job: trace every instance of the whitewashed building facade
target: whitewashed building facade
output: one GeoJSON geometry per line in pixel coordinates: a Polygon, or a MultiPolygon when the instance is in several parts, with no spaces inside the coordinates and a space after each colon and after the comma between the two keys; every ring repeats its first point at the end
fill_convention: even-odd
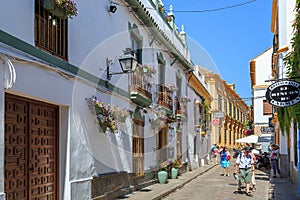
{"type": "Polygon", "coordinates": [[[43,4],[47,0],[2,1],[0,8],[0,76],[1,80],[0,91],[0,177],[0,199],[37,199],[41,198],[62,199],[89,199],[101,197],[105,194],[111,198],[127,193],[153,183],[161,161],[177,159],[182,161],[181,172],[200,166],[199,159],[203,159],[209,150],[210,144],[205,143],[208,148],[204,148],[199,138],[194,140],[197,135],[194,119],[194,103],[209,97],[207,87],[203,86],[205,95],[197,93],[188,83],[187,77],[192,69],[186,44],[184,30],[178,31],[171,11],[167,16],[162,10],[162,2],[153,0],[128,0],[112,2],[104,0],[88,1],[76,0],[79,15],[69,19],[60,17],[43,4]],[[86,101],[93,96],[97,97],[107,111],[114,106],[126,113],[123,109],[129,111],[125,117],[115,116],[117,131],[112,126],[102,130],[99,125],[99,119],[106,116],[102,115],[98,120],[86,101]],[[142,67],[134,73],[109,75],[121,71],[118,59],[122,57],[126,48],[130,48],[132,54],[141,65],[151,66],[154,71],[148,76],[142,67]],[[178,90],[171,90],[172,85],[176,86],[178,90]],[[196,154],[190,149],[196,149],[196,154]]]}
{"type": "MultiPolygon", "coordinates": [[[[271,121],[273,116],[273,109],[271,103],[270,105],[265,96],[267,89],[273,80],[272,70],[271,65],[271,61],[270,57],[272,57],[273,50],[272,46],[250,61],[250,71],[251,85],[253,97],[253,103],[252,101],[253,111],[253,124],[254,134],[260,136],[266,137],[274,142],[274,126],[271,121]]],[[[262,144],[262,143],[256,146],[264,151],[269,148],[266,143],[262,144]]]]}

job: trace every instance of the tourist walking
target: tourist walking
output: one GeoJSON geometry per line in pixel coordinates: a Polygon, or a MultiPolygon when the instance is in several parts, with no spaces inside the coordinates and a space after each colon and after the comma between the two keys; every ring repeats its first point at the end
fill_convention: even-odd
{"type": "Polygon", "coordinates": [[[245,183],[246,185],[246,195],[251,197],[253,196],[250,191],[250,185],[252,181],[252,173],[254,170],[254,162],[252,156],[250,155],[250,151],[251,151],[250,147],[245,147],[243,153],[239,154],[236,161],[235,173],[238,175],[238,192],[241,193],[242,193],[241,187],[242,183],[245,183]]]}
{"type": "MultiPolygon", "coordinates": [[[[255,192],[256,190],[256,185],[255,174],[255,170],[253,170],[252,173],[252,179],[251,183],[252,187],[252,192],[255,192]]],[[[248,143],[245,144],[247,145],[245,146],[250,147],[250,151],[249,155],[250,154],[253,159],[255,165],[256,161],[256,157],[254,153],[253,152],[253,147],[251,147],[252,146],[248,143]]]]}
{"type": "Polygon", "coordinates": [[[271,147],[272,149],[270,157],[272,169],[273,169],[273,178],[276,178],[277,177],[277,173],[280,177],[281,170],[279,168],[279,159],[280,155],[279,150],[279,146],[276,144],[272,144],[271,147]]]}
{"type": "Polygon", "coordinates": [[[229,152],[227,148],[226,147],[225,145],[220,153],[220,165],[223,169],[223,176],[229,176],[229,172],[230,160],[231,157],[229,152]]]}
{"type": "Polygon", "coordinates": [[[218,164],[218,160],[219,150],[219,146],[217,146],[214,148],[214,152],[215,164],[218,164]]]}

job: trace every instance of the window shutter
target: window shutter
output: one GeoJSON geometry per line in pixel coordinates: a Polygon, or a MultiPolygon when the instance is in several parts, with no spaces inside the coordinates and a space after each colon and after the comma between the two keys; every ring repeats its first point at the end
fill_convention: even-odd
{"type": "Polygon", "coordinates": [[[263,100],[263,115],[271,115],[272,113],[272,105],[268,103],[268,101],[267,100],[263,100]]]}

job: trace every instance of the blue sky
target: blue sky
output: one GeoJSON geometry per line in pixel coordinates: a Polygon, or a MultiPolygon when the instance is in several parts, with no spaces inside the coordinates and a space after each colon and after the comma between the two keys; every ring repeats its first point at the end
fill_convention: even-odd
{"type": "MultiPolygon", "coordinates": [[[[204,64],[211,65],[215,64],[220,73],[222,78],[228,83],[235,83],[237,93],[243,98],[252,97],[251,92],[249,68],[249,61],[257,56],[272,45],[273,36],[270,30],[271,24],[271,16],[272,0],[163,0],[167,13],[169,9],[169,5],[173,5],[175,17],[175,23],[180,28],[183,24],[187,35],[193,43],[188,46],[192,49],[199,44],[198,53],[202,50],[207,52],[214,62],[205,62],[199,53],[201,59],[195,59],[195,53],[191,52],[194,64],[204,64]],[[238,4],[244,4],[239,6],[212,12],[175,12],[178,11],[199,11],[223,8],[237,5],[238,4]]],[[[251,100],[245,103],[251,104],[251,100]]],[[[212,65],[207,68],[214,68],[212,65]]]]}

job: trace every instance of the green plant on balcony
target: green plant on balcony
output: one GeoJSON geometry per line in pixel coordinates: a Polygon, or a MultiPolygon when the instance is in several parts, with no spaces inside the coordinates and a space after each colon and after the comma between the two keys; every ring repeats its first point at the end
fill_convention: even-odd
{"type": "Polygon", "coordinates": [[[141,65],[140,63],[137,67],[137,70],[144,75],[151,78],[156,72],[156,71],[155,67],[151,66],[147,64],[141,65]]]}
{"type": "Polygon", "coordinates": [[[111,131],[111,132],[115,132],[118,130],[117,127],[117,122],[111,112],[111,110],[110,105],[105,105],[105,103],[104,102],[99,100],[96,96],[92,96],[91,98],[86,98],[86,100],[88,104],[89,109],[90,109],[92,114],[96,115],[99,125],[103,132],[107,132],[106,131],[108,127],[111,131]]]}
{"type": "Polygon", "coordinates": [[[168,114],[167,117],[171,120],[176,120],[176,116],[173,114],[168,114]]]}
{"type": "Polygon", "coordinates": [[[191,101],[190,97],[186,96],[182,96],[181,99],[184,103],[191,102],[191,101]]]}
{"type": "Polygon", "coordinates": [[[171,22],[172,21],[172,17],[167,15],[165,17],[166,21],[171,22]]]}
{"type": "Polygon", "coordinates": [[[159,2],[158,5],[158,11],[162,14],[163,14],[165,10],[164,7],[163,3],[161,2],[159,2]]]}
{"type": "Polygon", "coordinates": [[[177,91],[178,89],[178,88],[174,83],[170,83],[166,85],[168,90],[173,93],[177,91]]]}
{"type": "Polygon", "coordinates": [[[166,114],[165,116],[165,111],[160,107],[156,107],[158,108],[154,109],[154,113],[155,113],[158,119],[165,118],[166,114]]]}

